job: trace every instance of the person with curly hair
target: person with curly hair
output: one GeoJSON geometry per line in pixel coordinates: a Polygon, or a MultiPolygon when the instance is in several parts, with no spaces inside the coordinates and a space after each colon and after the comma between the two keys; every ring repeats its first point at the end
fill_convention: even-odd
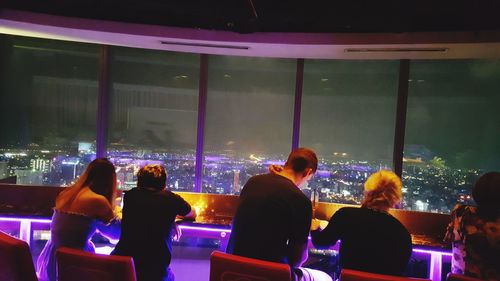
{"type": "Polygon", "coordinates": [[[125,192],[122,219],[122,227],[120,239],[112,254],[133,257],[138,281],[175,281],[175,275],[169,266],[172,258],[172,241],[176,227],[175,220],[177,216],[185,218],[194,218],[196,214],[195,209],[180,196],[166,189],[166,179],[167,175],[164,166],[151,164],[141,168],[137,175],[137,187],[125,192]]]}

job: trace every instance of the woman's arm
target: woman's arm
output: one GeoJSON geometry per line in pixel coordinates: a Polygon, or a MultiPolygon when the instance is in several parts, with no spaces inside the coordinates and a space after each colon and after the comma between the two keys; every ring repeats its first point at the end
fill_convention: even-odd
{"type": "Polygon", "coordinates": [[[191,209],[189,213],[185,215],[181,216],[179,216],[180,218],[185,219],[195,219],[197,215],[196,209],[192,207],[191,208],[191,209]]]}
{"type": "Polygon", "coordinates": [[[98,232],[102,235],[111,240],[117,240],[120,238],[121,232],[121,221],[117,219],[115,219],[110,222],[106,224],[104,222],[100,221],[98,222],[97,227],[98,232]]]}
{"type": "Polygon", "coordinates": [[[311,237],[313,245],[317,248],[327,248],[334,245],[340,238],[341,232],[344,226],[343,225],[344,217],[345,217],[343,209],[340,209],[331,217],[328,224],[325,229],[321,230],[321,228],[311,231],[311,237]]]}
{"type": "Polygon", "coordinates": [[[121,223],[120,219],[117,215],[116,211],[120,211],[122,210],[118,207],[114,210],[109,202],[104,198],[96,198],[94,202],[94,206],[96,214],[95,215],[99,222],[97,224],[97,231],[104,236],[109,239],[114,240],[118,240],[120,236],[121,232],[121,223]]]}

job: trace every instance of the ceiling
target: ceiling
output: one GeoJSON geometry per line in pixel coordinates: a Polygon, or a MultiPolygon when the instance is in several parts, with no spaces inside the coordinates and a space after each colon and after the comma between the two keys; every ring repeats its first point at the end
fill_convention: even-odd
{"type": "Polygon", "coordinates": [[[211,30],[232,31],[240,33],[267,32],[349,33],[382,33],[461,31],[485,31],[500,30],[500,18],[497,13],[500,9],[500,1],[496,0],[467,1],[463,0],[349,0],[340,1],[334,0],[327,1],[323,0],[294,1],[260,0],[141,0],[4,0],[1,5],[5,8],[56,15],[114,21],[180,27],[187,27],[211,30]]]}

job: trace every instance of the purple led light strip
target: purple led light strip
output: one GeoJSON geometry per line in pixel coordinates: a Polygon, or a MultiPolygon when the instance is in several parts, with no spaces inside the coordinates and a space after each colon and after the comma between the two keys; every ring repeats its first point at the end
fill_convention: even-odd
{"type": "MultiPolygon", "coordinates": [[[[448,251],[431,250],[425,249],[414,248],[412,252],[417,253],[430,254],[430,259],[429,277],[434,281],[440,280],[441,276],[442,266],[442,257],[447,256],[451,257],[452,253],[448,251]]],[[[31,232],[31,223],[41,223],[50,224],[52,220],[48,219],[25,218],[17,217],[0,217],[0,221],[16,222],[20,222],[20,228],[27,228],[25,229],[20,229],[20,233],[27,233],[31,232]]],[[[231,234],[231,229],[196,226],[179,225],[180,230],[185,230],[203,233],[203,232],[214,233],[220,233],[220,238],[228,238],[227,234],[231,234]]],[[[23,235],[23,239],[28,239],[28,244],[29,242],[30,236],[23,235]]],[[[102,249],[102,253],[107,253],[107,249],[102,249]]]]}
{"type": "Polygon", "coordinates": [[[230,229],[216,228],[203,227],[193,226],[179,225],[179,228],[184,229],[194,230],[201,231],[214,232],[218,232],[231,233],[231,231],[230,229]]]}
{"type": "MultiPolygon", "coordinates": [[[[231,229],[221,228],[213,228],[209,227],[195,226],[179,225],[179,228],[189,230],[203,231],[210,232],[223,232],[229,234],[231,233],[231,229]]],[[[48,219],[24,218],[18,217],[0,217],[0,221],[23,222],[45,223],[49,224],[52,220],[48,219]]],[[[452,253],[448,251],[430,250],[426,249],[414,248],[413,252],[429,254],[435,254],[447,256],[452,256],[452,253]]]]}
{"type": "Polygon", "coordinates": [[[415,248],[414,247],[413,252],[421,253],[432,254],[437,254],[445,256],[452,256],[452,253],[448,251],[443,251],[433,250],[423,249],[415,248]]]}
{"type": "Polygon", "coordinates": [[[26,221],[38,223],[51,223],[51,219],[41,219],[29,218],[11,217],[0,217],[0,221],[5,221],[18,222],[22,222],[26,221]]]}

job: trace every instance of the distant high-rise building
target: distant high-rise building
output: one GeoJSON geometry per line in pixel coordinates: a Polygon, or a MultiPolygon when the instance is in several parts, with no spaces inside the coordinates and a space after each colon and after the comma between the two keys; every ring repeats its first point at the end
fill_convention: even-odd
{"type": "Polygon", "coordinates": [[[240,180],[239,178],[240,174],[240,170],[234,170],[233,185],[233,194],[239,193],[240,191],[240,180]]]}
{"type": "Polygon", "coordinates": [[[419,211],[424,211],[424,212],[428,211],[428,206],[430,205],[426,202],[424,202],[420,200],[416,200],[414,203],[414,205],[415,205],[413,209],[419,211]]]}
{"type": "Polygon", "coordinates": [[[43,172],[39,171],[27,170],[15,170],[15,174],[17,177],[17,184],[36,185],[42,185],[43,183],[43,172]]]}
{"type": "Polygon", "coordinates": [[[9,176],[8,173],[8,160],[4,158],[0,157],[0,179],[1,179],[5,178],[9,176]]]}
{"type": "Polygon", "coordinates": [[[62,161],[61,168],[62,178],[65,182],[67,184],[71,183],[77,176],[78,175],[77,170],[77,166],[78,166],[80,162],[78,158],[74,157],[70,157],[62,161]]]}
{"type": "Polygon", "coordinates": [[[78,145],[78,150],[79,154],[84,154],[95,153],[95,149],[93,144],[89,142],[79,142],[78,145]]]}
{"type": "Polygon", "coordinates": [[[50,172],[51,162],[51,161],[47,159],[36,158],[30,160],[30,168],[34,171],[40,171],[46,173],[46,172],[50,172]]]}

